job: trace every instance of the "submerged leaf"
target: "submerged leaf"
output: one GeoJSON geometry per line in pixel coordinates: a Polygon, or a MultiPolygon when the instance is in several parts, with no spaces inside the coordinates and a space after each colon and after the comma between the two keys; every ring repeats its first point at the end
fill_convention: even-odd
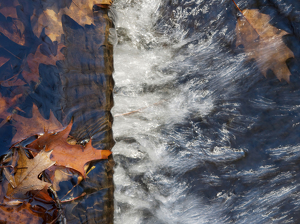
{"type": "Polygon", "coordinates": [[[45,131],[50,132],[54,132],[62,130],[63,128],[62,124],[57,120],[52,111],[50,111],[50,116],[48,120],[44,119],[44,117],[40,114],[38,109],[36,105],[33,105],[32,114],[32,118],[26,118],[19,115],[15,114],[12,115],[13,120],[17,122],[13,125],[16,127],[17,131],[12,140],[12,144],[18,142],[34,135],[41,134],[45,132],[45,131]]]}
{"type": "Polygon", "coordinates": [[[60,50],[65,46],[61,44],[59,45],[58,46],[57,53],[54,57],[54,55],[47,56],[41,53],[40,49],[41,45],[39,45],[35,53],[34,54],[32,53],[28,55],[27,60],[28,65],[30,70],[30,72],[24,71],[22,73],[25,80],[29,83],[32,81],[38,83],[39,81],[39,65],[42,64],[48,65],[52,65],[56,66],[56,62],[59,60],[64,60],[64,56],[61,52],[60,50]]]}
{"type": "Polygon", "coordinates": [[[0,118],[5,119],[11,114],[7,112],[8,109],[16,105],[17,100],[23,95],[21,94],[19,94],[13,97],[14,98],[2,97],[2,95],[0,92],[0,118]]]}
{"type": "Polygon", "coordinates": [[[0,57],[0,67],[8,61],[9,61],[9,58],[4,57],[0,57]]]}
{"type": "MultiPolygon", "coordinates": [[[[94,23],[93,8],[95,1],[93,0],[84,0],[86,1],[78,0],[73,0],[69,6],[63,8],[58,11],[54,9],[46,9],[37,19],[38,21],[33,28],[33,32],[34,32],[36,36],[40,36],[41,32],[45,27],[45,34],[53,41],[61,41],[61,36],[64,32],[62,26],[62,15],[67,15],[70,17],[80,25],[83,26],[87,24],[90,25],[94,23]]],[[[107,0],[104,1],[107,2],[107,0]]]]}
{"type": "Polygon", "coordinates": [[[244,47],[249,59],[255,59],[257,63],[259,68],[265,77],[267,74],[267,70],[271,69],[279,80],[285,79],[289,83],[289,77],[291,74],[286,64],[286,60],[290,58],[294,57],[293,52],[286,46],[282,40],[282,36],[289,34],[285,31],[277,28],[269,24],[270,16],[259,12],[257,9],[247,9],[242,11],[244,16],[239,18],[237,22],[236,27],[237,38],[236,45],[238,46],[242,44],[244,47]]]}
{"type": "Polygon", "coordinates": [[[19,0],[12,0],[9,6],[3,5],[0,2],[0,12],[3,16],[8,17],[11,17],[8,19],[7,17],[6,25],[7,26],[0,26],[0,32],[7,37],[14,42],[20,45],[24,45],[25,43],[25,37],[24,32],[25,28],[23,23],[18,19],[17,10],[17,6],[19,6],[20,5],[18,1],[19,0]]]}
{"type": "Polygon", "coordinates": [[[39,214],[33,211],[31,205],[26,202],[21,205],[17,206],[0,206],[0,223],[41,223],[43,222],[43,218],[39,216],[39,214]]]}

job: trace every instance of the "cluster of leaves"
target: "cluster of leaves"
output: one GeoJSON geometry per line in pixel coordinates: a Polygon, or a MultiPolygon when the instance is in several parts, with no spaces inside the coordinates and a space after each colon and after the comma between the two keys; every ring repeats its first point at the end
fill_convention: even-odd
{"type": "MultiPolygon", "coordinates": [[[[13,126],[15,132],[10,143],[12,147],[7,155],[3,156],[1,167],[2,176],[0,190],[0,222],[17,223],[15,222],[26,223],[53,222],[56,217],[60,217],[60,201],[55,192],[60,190],[60,183],[77,176],[77,184],[86,178],[90,161],[105,159],[112,153],[108,150],[98,150],[93,147],[91,138],[86,144],[79,144],[69,134],[72,128],[72,123],[64,128],[50,109],[50,117],[46,120],[35,104],[31,104],[31,117],[21,116],[27,113],[24,108],[28,108],[28,103],[25,107],[20,106],[28,99],[29,94],[33,94],[43,80],[40,74],[41,66],[46,66],[58,72],[59,63],[65,59],[64,46],[61,42],[63,36],[62,21],[62,15],[66,14],[79,24],[84,25],[93,23],[93,11],[94,1],[68,0],[61,1],[45,0],[41,1],[3,0],[0,4],[0,114],[0,128],[8,124],[13,126]],[[40,136],[30,143],[26,143],[23,141],[34,136],[40,136]]],[[[106,7],[111,4],[110,0],[98,1],[100,7],[106,7]]]]}
{"type": "MultiPolygon", "coordinates": [[[[2,205],[0,211],[5,212],[7,207],[20,206],[25,213],[18,213],[21,218],[28,223],[28,213],[32,214],[32,207],[27,213],[25,210],[29,208],[28,200],[33,197],[29,195],[33,195],[46,203],[55,204],[60,199],[51,197],[48,193],[49,186],[54,192],[59,190],[59,183],[73,178],[69,171],[70,168],[79,175],[78,181],[85,179],[87,174],[88,162],[96,160],[107,159],[112,152],[108,150],[98,150],[93,148],[91,140],[83,146],[75,143],[72,138],[68,139],[72,126],[71,122],[64,130],[58,133],[46,133],[24,147],[20,146],[13,146],[9,155],[5,157],[2,163],[3,173],[8,184],[4,183],[1,194],[2,205]]],[[[34,214],[38,217],[40,215],[34,214]]],[[[45,205],[41,207],[47,207],[45,205]]],[[[58,215],[54,213],[52,215],[58,215]]]]}

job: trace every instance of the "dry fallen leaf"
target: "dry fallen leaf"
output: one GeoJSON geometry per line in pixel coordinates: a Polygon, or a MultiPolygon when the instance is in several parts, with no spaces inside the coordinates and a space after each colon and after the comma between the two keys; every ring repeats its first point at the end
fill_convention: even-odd
{"type": "Polygon", "coordinates": [[[242,11],[244,16],[240,17],[237,22],[236,27],[237,38],[236,45],[238,46],[243,44],[249,59],[255,59],[257,63],[259,68],[265,77],[267,74],[267,70],[271,69],[279,80],[285,79],[289,83],[289,77],[291,74],[286,64],[286,60],[294,56],[293,52],[286,46],[282,40],[282,36],[289,34],[285,31],[277,28],[269,24],[270,16],[259,12],[257,9],[247,9],[242,11]]]}
{"type": "MultiPolygon", "coordinates": [[[[41,190],[46,187],[49,187],[51,184],[38,179],[38,175],[45,170],[56,163],[50,159],[51,151],[46,152],[43,148],[33,159],[29,159],[25,153],[24,149],[20,148],[18,152],[19,157],[18,164],[16,168],[16,172],[13,176],[15,182],[15,186],[10,185],[7,191],[7,195],[17,198],[22,198],[28,191],[33,190],[41,190]]],[[[10,174],[5,174],[6,178],[10,180],[12,175],[10,174]]]]}
{"type": "Polygon", "coordinates": [[[56,165],[62,166],[73,169],[77,171],[84,177],[86,177],[84,166],[87,163],[94,160],[107,159],[112,152],[108,150],[98,150],[92,147],[91,139],[84,147],[80,145],[71,145],[67,143],[67,139],[71,130],[72,126],[72,121],[64,130],[54,135],[47,133],[45,134],[28,145],[29,148],[40,150],[46,147],[46,150],[53,150],[52,155],[52,160],[56,161],[56,165]]]}
{"type": "Polygon", "coordinates": [[[28,83],[30,83],[32,81],[39,83],[39,65],[42,64],[48,65],[52,65],[56,66],[56,62],[59,60],[64,60],[64,56],[61,52],[60,50],[65,46],[59,43],[56,56],[53,55],[47,56],[41,53],[40,49],[41,45],[39,45],[35,53],[34,54],[32,53],[28,55],[27,60],[28,65],[30,70],[30,72],[24,70],[22,73],[23,77],[26,81],[28,83]]]}
{"type": "Polygon", "coordinates": [[[32,114],[32,118],[26,118],[19,115],[15,114],[12,115],[12,119],[17,123],[12,124],[15,126],[17,131],[12,140],[12,144],[18,142],[34,135],[41,134],[45,132],[45,131],[50,132],[55,132],[59,131],[63,129],[63,127],[59,121],[57,120],[52,111],[50,111],[50,116],[48,120],[44,119],[44,117],[40,114],[37,106],[33,104],[32,114]]]}

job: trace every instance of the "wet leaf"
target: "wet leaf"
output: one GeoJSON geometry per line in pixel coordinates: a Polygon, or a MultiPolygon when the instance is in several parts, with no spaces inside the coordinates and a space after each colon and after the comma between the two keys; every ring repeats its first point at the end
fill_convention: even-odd
{"type": "Polygon", "coordinates": [[[255,59],[257,63],[259,68],[265,77],[267,74],[267,70],[271,69],[279,80],[285,79],[289,83],[289,78],[291,74],[286,64],[286,60],[290,58],[294,57],[293,52],[286,46],[282,40],[282,36],[289,34],[285,31],[277,28],[269,24],[270,16],[259,12],[257,9],[247,9],[242,11],[244,16],[240,17],[237,22],[236,27],[237,38],[236,43],[237,46],[244,45],[245,51],[247,54],[249,59],[255,59]]]}
{"type": "Polygon", "coordinates": [[[45,119],[40,113],[36,105],[33,105],[32,114],[32,118],[26,118],[21,116],[17,114],[12,114],[12,118],[16,123],[13,124],[16,128],[17,131],[12,140],[12,144],[18,142],[34,135],[41,134],[43,134],[45,131],[50,132],[56,132],[62,130],[63,128],[62,124],[57,120],[52,111],[50,111],[50,116],[48,120],[45,119]]]}
{"type": "Polygon", "coordinates": [[[6,17],[10,17],[12,19],[7,19],[7,21],[6,26],[0,26],[0,32],[14,42],[20,45],[24,45],[25,43],[25,39],[24,32],[25,28],[23,23],[18,19],[17,10],[17,6],[19,6],[20,5],[18,1],[19,0],[12,0],[9,6],[0,3],[0,13],[6,17]],[[8,21],[12,21],[10,22],[8,22],[8,21]]]}
{"type": "Polygon", "coordinates": [[[59,191],[60,189],[59,183],[65,181],[67,181],[71,179],[75,176],[75,171],[74,171],[71,169],[55,165],[46,170],[46,175],[50,178],[48,179],[52,181],[51,182],[55,191],[59,191]]]}
{"type": "MultiPolygon", "coordinates": [[[[16,173],[13,175],[16,185],[14,188],[10,185],[7,191],[7,195],[19,198],[22,198],[28,191],[33,190],[41,190],[46,187],[49,187],[51,184],[38,179],[38,175],[45,170],[51,166],[55,164],[55,162],[50,160],[51,151],[46,152],[43,148],[33,159],[29,159],[24,151],[21,147],[18,152],[19,157],[18,162],[16,169],[16,173]]],[[[8,180],[11,179],[12,174],[4,174],[8,180]]]]}
{"type": "Polygon", "coordinates": [[[32,81],[36,83],[40,82],[39,81],[39,65],[42,64],[48,65],[52,65],[56,66],[56,62],[59,60],[64,60],[64,56],[61,52],[60,50],[65,46],[61,44],[58,45],[57,53],[55,56],[51,54],[50,56],[47,56],[41,53],[40,49],[41,45],[39,45],[35,53],[34,54],[32,53],[28,55],[27,60],[28,65],[30,70],[30,72],[24,70],[22,73],[23,76],[27,83],[29,83],[32,81]]]}
{"type": "Polygon", "coordinates": [[[11,114],[8,112],[7,111],[8,109],[16,105],[17,100],[23,95],[21,94],[19,94],[15,96],[12,98],[6,97],[2,97],[2,95],[0,92],[0,118],[5,119],[11,114]]]}
{"type": "Polygon", "coordinates": [[[33,211],[30,204],[26,202],[22,204],[17,206],[10,206],[6,205],[4,206],[0,206],[0,223],[12,223],[10,224],[17,223],[41,223],[43,222],[43,218],[38,216],[40,215],[39,214],[33,211]]]}
{"type": "Polygon", "coordinates": [[[28,145],[29,148],[41,150],[46,146],[46,150],[53,150],[52,155],[52,160],[56,161],[56,165],[62,166],[66,167],[71,168],[77,171],[84,177],[86,176],[84,165],[89,162],[95,160],[107,159],[112,152],[108,150],[98,150],[92,147],[92,141],[90,140],[84,147],[80,145],[71,145],[67,143],[67,139],[72,128],[72,121],[64,130],[55,135],[47,133],[35,140],[35,141],[28,145]]]}
{"type": "Polygon", "coordinates": [[[8,61],[9,61],[9,58],[4,57],[0,57],[0,67],[8,61]]]}
{"type": "Polygon", "coordinates": [[[112,4],[112,0],[102,0],[97,3],[99,4],[95,4],[99,7],[104,8],[110,8],[108,7],[112,4]]]}
{"type": "Polygon", "coordinates": [[[34,32],[36,36],[40,36],[41,33],[44,27],[45,29],[45,34],[53,41],[61,41],[61,34],[63,34],[62,21],[62,15],[67,15],[70,17],[83,27],[86,24],[94,24],[94,19],[93,12],[94,0],[88,0],[84,1],[80,0],[72,0],[71,4],[67,7],[61,8],[57,13],[57,9],[47,9],[38,17],[38,21],[33,28],[33,32],[34,32]]]}
{"type": "Polygon", "coordinates": [[[18,86],[22,86],[26,84],[23,80],[19,79],[18,76],[20,74],[17,74],[12,77],[6,80],[0,82],[1,86],[6,87],[18,86]]]}
{"type": "Polygon", "coordinates": [[[20,5],[18,1],[19,0],[11,0],[10,3],[10,5],[8,6],[2,3],[2,5],[0,2],[0,13],[4,15],[6,17],[17,18],[17,14],[16,7],[20,5]]]}

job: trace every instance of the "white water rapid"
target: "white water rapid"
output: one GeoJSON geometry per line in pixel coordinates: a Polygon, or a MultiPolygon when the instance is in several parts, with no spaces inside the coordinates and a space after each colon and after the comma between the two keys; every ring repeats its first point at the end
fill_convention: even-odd
{"type": "MultiPolygon", "coordinates": [[[[260,73],[255,63],[246,61],[246,57],[242,50],[234,51],[235,25],[239,13],[231,1],[201,0],[182,1],[140,0],[114,1],[113,10],[117,16],[116,27],[119,40],[114,49],[115,82],[113,115],[114,119],[113,130],[116,143],[112,151],[116,162],[114,178],[115,188],[115,224],[165,223],[169,224],[180,223],[188,224],[205,223],[295,223],[295,214],[299,211],[300,183],[299,178],[295,179],[296,167],[285,170],[278,163],[290,163],[300,158],[298,145],[281,139],[283,126],[288,124],[282,119],[288,111],[296,111],[298,107],[277,101],[278,91],[282,91],[278,99],[289,99],[291,85],[277,81],[276,76],[267,79],[260,73]],[[289,146],[288,152],[282,149],[289,146]]],[[[240,7],[254,4],[254,1],[240,1],[240,7]]]]}

